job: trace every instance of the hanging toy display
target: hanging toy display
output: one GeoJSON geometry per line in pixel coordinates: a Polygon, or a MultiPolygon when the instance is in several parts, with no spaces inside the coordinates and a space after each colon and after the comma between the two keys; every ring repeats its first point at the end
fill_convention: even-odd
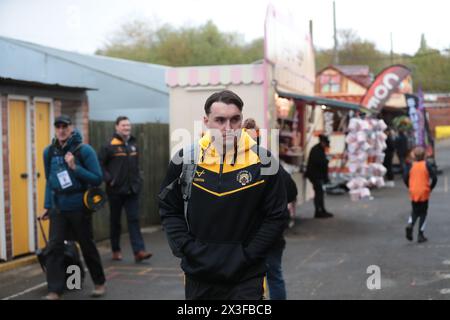
{"type": "Polygon", "coordinates": [[[375,187],[379,188],[385,185],[383,177],[386,172],[386,168],[382,165],[385,155],[383,150],[386,148],[386,136],[384,131],[387,127],[386,123],[382,120],[363,117],[356,117],[351,119],[348,126],[349,132],[346,137],[348,160],[347,164],[351,178],[347,185],[351,199],[355,201],[362,199],[372,199],[370,189],[375,187]]]}

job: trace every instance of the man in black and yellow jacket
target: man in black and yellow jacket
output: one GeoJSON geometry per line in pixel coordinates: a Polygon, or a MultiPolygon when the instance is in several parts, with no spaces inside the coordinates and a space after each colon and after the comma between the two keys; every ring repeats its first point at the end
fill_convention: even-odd
{"type": "Polygon", "coordinates": [[[123,207],[126,212],[130,240],[136,262],[140,262],[151,257],[151,253],[145,251],[145,244],[140,230],[139,217],[139,196],[142,186],[142,178],[140,173],[139,160],[139,152],[136,139],[131,134],[131,124],[129,120],[126,116],[121,116],[116,119],[115,133],[109,142],[100,149],[99,156],[100,164],[103,170],[105,183],[110,205],[110,236],[113,260],[122,260],[122,256],[120,244],[121,226],[121,214],[123,207]]]}
{"type": "Polygon", "coordinates": [[[182,150],[172,159],[159,196],[160,215],[171,248],[175,256],[181,258],[181,266],[186,275],[185,290],[186,299],[244,299],[257,300],[263,297],[263,277],[266,272],[265,259],[269,250],[275,241],[279,239],[288,218],[286,207],[286,194],[281,177],[278,172],[279,164],[265,149],[256,146],[256,142],[241,128],[243,102],[235,93],[226,90],[212,94],[206,101],[204,123],[209,131],[198,141],[196,156],[197,163],[186,213],[180,177],[184,163],[179,161],[183,156],[182,150]]]}

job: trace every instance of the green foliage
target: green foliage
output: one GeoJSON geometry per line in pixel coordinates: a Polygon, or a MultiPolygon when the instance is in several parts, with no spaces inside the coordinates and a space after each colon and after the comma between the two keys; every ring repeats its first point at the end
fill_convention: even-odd
{"type": "Polygon", "coordinates": [[[408,116],[398,116],[392,120],[392,124],[395,130],[396,129],[398,131],[403,131],[408,132],[413,130],[413,126],[411,120],[408,116]]]}
{"type": "Polygon", "coordinates": [[[235,33],[222,33],[212,21],[198,27],[184,27],[176,29],[168,25],[164,25],[156,28],[151,28],[144,22],[138,20],[123,26],[115,36],[102,49],[98,50],[97,54],[115,57],[171,66],[188,66],[232,64],[250,63],[263,58],[263,39],[258,39],[248,44],[241,42],[241,36],[235,33]]]}

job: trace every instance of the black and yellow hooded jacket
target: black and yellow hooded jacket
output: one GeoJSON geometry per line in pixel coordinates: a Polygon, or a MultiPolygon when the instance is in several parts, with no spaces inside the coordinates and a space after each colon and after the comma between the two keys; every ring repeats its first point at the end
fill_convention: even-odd
{"type": "Polygon", "coordinates": [[[104,180],[106,184],[106,190],[108,194],[123,194],[125,195],[131,193],[138,194],[141,190],[143,183],[139,165],[139,152],[137,140],[133,135],[126,142],[119,134],[115,133],[114,134],[108,143],[102,146],[98,154],[99,161],[103,171],[104,180]]]}
{"type": "MultiPolygon", "coordinates": [[[[279,164],[264,148],[256,148],[256,142],[243,130],[239,141],[235,141],[235,149],[226,152],[225,156],[219,154],[211,142],[211,138],[208,134],[199,140],[200,152],[187,213],[187,222],[184,215],[184,205],[180,185],[175,183],[173,189],[160,194],[159,204],[162,223],[173,253],[182,259],[181,266],[187,276],[200,281],[219,283],[239,282],[265,273],[265,256],[270,248],[283,232],[288,216],[286,209],[286,192],[278,169],[274,175],[261,170],[270,166],[278,168],[279,164]]],[[[181,175],[182,164],[175,164],[172,158],[165,180],[162,185],[161,192],[181,175]]],[[[182,149],[177,155],[182,158],[182,149]]]]}

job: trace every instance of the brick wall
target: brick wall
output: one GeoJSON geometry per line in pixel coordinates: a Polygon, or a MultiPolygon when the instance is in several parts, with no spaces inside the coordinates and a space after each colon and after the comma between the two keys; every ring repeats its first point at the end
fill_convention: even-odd
{"type": "Polygon", "coordinates": [[[89,107],[87,99],[84,99],[81,107],[82,117],[83,135],[85,143],[89,143],[89,107]]]}
{"type": "MultiPolygon", "coordinates": [[[[84,142],[88,144],[89,124],[89,114],[88,116],[89,110],[87,100],[82,101],[84,102],[66,100],[58,101],[59,106],[59,114],[65,114],[71,117],[75,127],[82,133],[84,142]]],[[[56,112],[55,115],[56,118],[56,112]]]]}

